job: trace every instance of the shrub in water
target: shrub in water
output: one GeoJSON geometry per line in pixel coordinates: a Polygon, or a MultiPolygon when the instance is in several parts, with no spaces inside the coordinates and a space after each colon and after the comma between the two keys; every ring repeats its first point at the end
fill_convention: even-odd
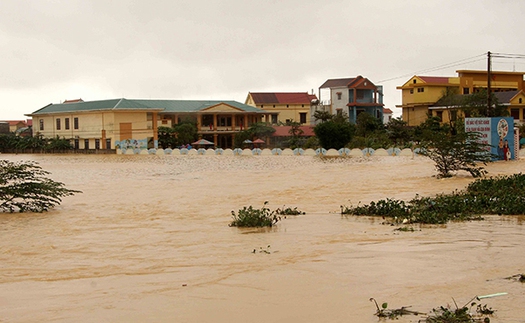
{"type": "Polygon", "coordinates": [[[434,197],[422,197],[418,195],[406,204],[402,201],[391,199],[381,200],[365,205],[358,205],[354,207],[341,206],[341,214],[373,216],[379,216],[392,218],[394,223],[410,223],[443,224],[449,221],[482,220],[482,214],[516,215],[525,214],[525,175],[521,174],[483,179],[479,179],[470,184],[465,191],[455,191],[450,194],[440,194],[434,197]]]}
{"type": "Polygon", "coordinates": [[[275,213],[275,212],[266,207],[269,201],[266,201],[261,209],[256,209],[251,206],[239,210],[237,214],[233,211],[232,212],[233,220],[230,224],[230,226],[241,227],[263,227],[267,226],[271,227],[279,221],[279,217],[275,213]]]}

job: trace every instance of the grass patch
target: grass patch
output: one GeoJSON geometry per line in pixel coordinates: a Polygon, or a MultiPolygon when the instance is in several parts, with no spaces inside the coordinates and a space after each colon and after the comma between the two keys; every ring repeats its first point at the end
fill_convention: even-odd
{"type": "Polygon", "coordinates": [[[487,214],[510,215],[525,215],[525,175],[520,173],[508,176],[500,176],[492,178],[478,179],[470,184],[463,192],[457,190],[449,194],[440,194],[434,197],[422,197],[418,195],[408,202],[388,198],[384,200],[374,201],[367,205],[347,206],[341,206],[341,214],[361,216],[380,216],[391,219],[394,224],[407,223],[438,224],[444,224],[450,221],[484,220],[480,215],[487,214]]]}

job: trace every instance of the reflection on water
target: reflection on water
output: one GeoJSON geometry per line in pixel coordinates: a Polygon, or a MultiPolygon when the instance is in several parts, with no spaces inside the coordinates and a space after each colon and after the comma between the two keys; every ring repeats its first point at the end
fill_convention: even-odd
{"type": "MultiPolygon", "coordinates": [[[[473,296],[504,292],[509,295],[486,300],[487,304],[497,310],[494,322],[524,322],[525,312],[519,301],[525,296],[525,285],[505,278],[525,271],[523,259],[525,236],[524,217],[487,216],[485,221],[416,227],[415,232],[398,232],[378,218],[341,217],[339,206],[385,198],[412,199],[415,194],[430,195],[465,187],[472,179],[466,175],[440,180],[435,179],[433,164],[426,159],[397,157],[333,160],[327,163],[309,156],[105,156],[1,155],[11,160],[35,160],[57,180],[84,193],[65,198],[61,206],[42,214],[0,214],[0,322],[329,322],[376,322],[375,305],[368,300],[373,297],[393,308],[411,305],[414,310],[429,311],[435,306],[468,302],[473,296]],[[232,211],[247,206],[262,207],[265,200],[272,209],[284,206],[296,207],[308,214],[288,217],[270,229],[242,229],[228,227],[232,211]]],[[[508,174],[521,171],[524,161],[491,164],[487,167],[491,175],[508,174]]],[[[397,322],[416,322],[418,318],[404,317],[397,322]]]]}

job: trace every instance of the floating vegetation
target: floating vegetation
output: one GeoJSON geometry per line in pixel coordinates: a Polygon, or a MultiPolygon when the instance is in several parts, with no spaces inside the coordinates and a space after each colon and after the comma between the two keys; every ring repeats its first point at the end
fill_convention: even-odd
{"type": "Polygon", "coordinates": [[[417,231],[412,227],[404,226],[402,227],[396,228],[395,231],[408,232],[412,232],[417,231]]]}
{"type": "Polygon", "coordinates": [[[266,248],[260,247],[259,250],[255,249],[253,249],[252,253],[260,253],[271,254],[270,247],[270,246],[269,244],[266,248]]]}
{"type": "Polygon", "coordinates": [[[302,215],[306,214],[306,213],[297,209],[297,207],[293,208],[293,209],[289,207],[285,208],[283,205],[283,208],[278,208],[275,210],[276,214],[281,215],[302,215]]]}
{"type": "Polygon", "coordinates": [[[458,307],[454,299],[453,300],[456,308],[452,309],[448,307],[441,306],[432,310],[432,314],[423,321],[419,322],[434,323],[490,323],[490,317],[495,311],[487,307],[487,305],[477,304],[474,300],[480,300],[477,296],[462,307],[458,307]],[[474,307],[476,312],[471,311],[474,307]]]}
{"type": "MultiPolygon", "coordinates": [[[[418,321],[421,323],[490,323],[490,316],[495,312],[485,304],[479,304],[473,301],[475,300],[479,301],[483,296],[476,296],[465,305],[461,307],[458,307],[456,302],[453,298],[455,309],[452,309],[448,306],[442,306],[432,309],[430,314],[423,313],[418,311],[409,310],[408,307],[402,307],[398,309],[388,309],[388,303],[384,302],[380,308],[375,298],[370,298],[370,301],[375,303],[376,311],[375,315],[380,318],[397,319],[401,316],[406,315],[416,315],[421,316],[426,315],[426,317],[418,321]]],[[[500,295],[500,293],[496,294],[484,296],[486,298],[500,295]]]]}
{"type": "Polygon", "coordinates": [[[269,201],[265,201],[263,207],[260,209],[253,208],[252,206],[246,207],[240,210],[239,210],[237,214],[233,211],[231,212],[233,217],[233,221],[228,225],[236,227],[271,227],[277,223],[281,218],[273,211],[266,207],[269,201]]]}
{"type": "Polygon", "coordinates": [[[418,195],[408,202],[388,198],[384,200],[374,201],[367,205],[347,206],[341,206],[341,214],[361,216],[380,216],[391,219],[394,224],[420,223],[429,224],[444,224],[450,221],[462,221],[483,220],[480,214],[517,215],[525,214],[525,175],[520,173],[508,176],[500,176],[492,178],[478,179],[470,184],[465,190],[461,191],[456,190],[450,194],[440,194],[434,197],[422,197],[418,195]]]}
{"type": "Polygon", "coordinates": [[[375,315],[381,318],[397,319],[399,316],[406,315],[423,315],[426,313],[421,313],[416,311],[408,310],[409,307],[402,307],[399,309],[388,309],[388,303],[382,303],[381,309],[379,306],[377,302],[374,298],[370,298],[370,301],[375,303],[377,311],[376,311],[375,315]]]}
{"type": "Polygon", "coordinates": [[[243,208],[236,213],[233,210],[231,213],[233,217],[233,221],[228,226],[243,227],[271,227],[281,220],[281,216],[284,216],[284,218],[289,215],[298,215],[305,214],[305,212],[298,210],[297,207],[293,208],[288,207],[278,208],[276,210],[272,211],[267,207],[268,201],[265,201],[263,206],[261,209],[257,209],[251,206],[243,208]]]}
{"type": "Polygon", "coordinates": [[[518,281],[524,283],[525,283],[525,275],[523,274],[518,274],[508,277],[506,277],[506,279],[518,281]]]}

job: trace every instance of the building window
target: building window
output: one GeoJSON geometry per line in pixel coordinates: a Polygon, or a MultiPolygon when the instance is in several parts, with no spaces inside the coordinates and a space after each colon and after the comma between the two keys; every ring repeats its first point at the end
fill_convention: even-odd
{"type": "Polygon", "coordinates": [[[469,88],[463,88],[463,94],[469,94],[469,88]]]}
{"type": "Polygon", "coordinates": [[[342,96],[342,92],[337,92],[336,95],[337,95],[337,99],[340,100],[341,100],[342,96]]]}
{"type": "Polygon", "coordinates": [[[100,149],[100,139],[95,139],[95,149],[98,149],[96,150],[100,149]]]}
{"type": "Polygon", "coordinates": [[[232,118],[230,117],[220,116],[222,117],[218,117],[218,120],[219,126],[224,127],[233,125],[232,124],[232,118]]]}
{"type": "Polygon", "coordinates": [[[436,111],[436,115],[442,122],[443,120],[443,111],[436,111]]]}
{"type": "Polygon", "coordinates": [[[74,148],[78,150],[79,148],[79,139],[75,139],[74,142],[74,148]]]}
{"type": "Polygon", "coordinates": [[[58,118],[56,120],[56,130],[61,130],[61,120],[62,119],[58,118]]]}
{"type": "Polygon", "coordinates": [[[452,110],[451,113],[451,121],[456,121],[457,119],[457,112],[456,110],[452,110]]]}
{"type": "Polygon", "coordinates": [[[519,98],[519,104],[522,104],[522,98],[519,98]]]}
{"type": "Polygon", "coordinates": [[[286,108],[289,108],[289,105],[287,103],[286,108]]]}
{"type": "Polygon", "coordinates": [[[414,79],[413,82],[413,84],[416,84],[416,79],[414,79]]]}
{"type": "Polygon", "coordinates": [[[84,149],[87,149],[85,150],[89,149],[89,139],[84,139],[84,149]]]}
{"type": "Polygon", "coordinates": [[[75,117],[74,120],[74,129],[78,130],[79,128],[79,124],[78,117],[75,117]]]}
{"type": "Polygon", "coordinates": [[[419,93],[424,92],[424,88],[417,88],[417,92],[419,93]]]}
{"type": "Polygon", "coordinates": [[[300,122],[301,124],[305,124],[307,121],[306,122],[307,118],[307,113],[299,113],[300,118],[300,122]]]}
{"type": "Polygon", "coordinates": [[[109,138],[107,139],[106,140],[106,149],[111,149],[111,139],[109,138]]]}
{"type": "Polygon", "coordinates": [[[343,115],[342,114],[342,109],[338,108],[337,110],[336,108],[336,114],[339,116],[343,115]]]}
{"type": "Polygon", "coordinates": [[[69,118],[65,118],[65,129],[67,130],[71,129],[70,128],[69,118]]]}
{"type": "Polygon", "coordinates": [[[271,117],[271,121],[274,125],[275,124],[278,122],[278,115],[276,114],[272,114],[271,117]]]}
{"type": "Polygon", "coordinates": [[[410,94],[413,94],[414,92],[414,90],[412,89],[410,89],[410,94]]]}
{"type": "Polygon", "coordinates": [[[513,118],[517,120],[519,120],[519,109],[511,109],[510,113],[513,118]]]}
{"type": "Polygon", "coordinates": [[[39,130],[43,131],[44,129],[44,121],[43,119],[39,119],[39,130]]]}
{"type": "Polygon", "coordinates": [[[265,106],[263,105],[259,106],[261,107],[261,109],[265,106]]]}

